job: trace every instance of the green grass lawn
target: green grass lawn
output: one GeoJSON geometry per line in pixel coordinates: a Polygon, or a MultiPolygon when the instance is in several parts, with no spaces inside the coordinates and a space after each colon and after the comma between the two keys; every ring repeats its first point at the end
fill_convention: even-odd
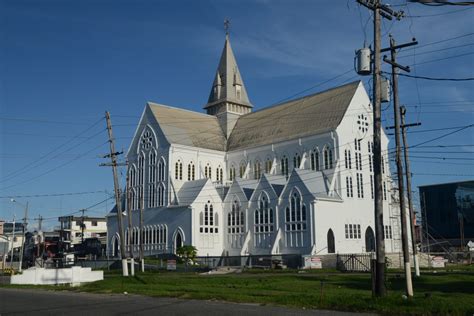
{"type": "MultiPolygon", "coordinates": [[[[124,293],[154,296],[163,296],[194,299],[207,299],[228,301],[279,305],[300,308],[310,308],[340,310],[360,312],[364,311],[385,314],[440,315],[474,315],[474,272],[470,269],[454,269],[455,272],[423,272],[422,277],[414,279],[415,298],[408,300],[403,298],[404,290],[403,273],[389,273],[387,281],[388,295],[382,299],[373,299],[371,293],[371,282],[369,274],[345,274],[330,270],[316,270],[301,272],[293,270],[252,270],[237,274],[220,275],[170,272],[166,271],[139,273],[134,277],[122,277],[119,271],[106,272],[104,281],[92,283],[76,288],[65,286],[37,286],[46,289],[80,291],[96,293],[124,293]]],[[[30,286],[14,286],[18,287],[32,287],[30,286]]]]}
{"type": "Polygon", "coordinates": [[[462,315],[474,313],[474,273],[468,272],[426,274],[414,280],[415,297],[410,300],[403,299],[404,289],[404,279],[395,274],[390,274],[387,283],[389,292],[387,297],[382,299],[372,299],[370,274],[344,274],[325,271],[304,273],[290,272],[258,272],[252,271],[239,274],[221,275],[201,275],[192,273],[152,272],[138,274],[134,277],[123,278],[120,274],[115,273],[107,274],[104,281],[89,284],[70,290],[75,290],[99,293],[129,293],[153,296],[169,296],[182,298],[223,300],[227,301],[282,305],[300,308],[311,308],[356,311],[371,311],[387,314],[425,314],[462,315]]]}

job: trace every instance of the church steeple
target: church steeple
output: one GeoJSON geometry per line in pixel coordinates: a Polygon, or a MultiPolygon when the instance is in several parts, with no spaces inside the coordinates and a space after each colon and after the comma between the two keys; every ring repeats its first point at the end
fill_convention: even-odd
{"type": "Polygon", "coordinates": [[[225,24],[226,30],[226,35],[224,47],[220,59],[211,90],[207,103],[204,107],[209,115],[214,115],[218,117],[222,128],[228,138],[239,116],[251,112],[253,106],[250,102],[234,55],[231,47],[228,29],[229,22],[226,19],[225,24]]]}
{"type": "Polygon", "coordinates": [[[217,115],[226,111],[229,111],[240,114],[249,113],[253,107],[249,100],[245,86],[243,83],[241,75],[234,55],[231,47],[229,35],[227,32],[224,46],[208,100],[208,102],[204,107],[207,111],[208,114],[217,115]],[[225,103],[230,103],[228,108],[225,103]]]}

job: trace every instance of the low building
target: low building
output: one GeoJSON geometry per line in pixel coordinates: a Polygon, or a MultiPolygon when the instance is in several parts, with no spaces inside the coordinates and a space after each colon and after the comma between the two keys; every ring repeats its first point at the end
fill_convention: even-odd
{"type": "MultiPolygon", "coordinates": [[[[2,241],[7,241],[8,250],[6,251],[10,252],[12,248],[17,250],[21,247],[23,240],[23,225],[22,223],[14,222],[3,222],[2,229],[2,234],[0,234],[1,237],[2,235],[2,241]]],[[[5,244],[2,244],[3,247],[5,247],[5,244]]]]}
{"type": "Polygon", "coordinates": [[[107,232],[107,226],[106,219],[102,217],[89,217],[87,216],[83,217],[67,216],[59,217],[60,227],[59,232],[61,241],[68,242],[72,245],[80,244],[83,239],[90,238],[98,238],[102,244],[106,244],[107,232]]]}
{"type": "Polygon", "coordinates": [[[466,246],[470,239],[474,241],[474,181],[457,182],[419,186],[421,208],[423,217],[423,236],[425,240],[428,234],[430,236],[431,250],[435,248],[446,248],[466,246]]]}

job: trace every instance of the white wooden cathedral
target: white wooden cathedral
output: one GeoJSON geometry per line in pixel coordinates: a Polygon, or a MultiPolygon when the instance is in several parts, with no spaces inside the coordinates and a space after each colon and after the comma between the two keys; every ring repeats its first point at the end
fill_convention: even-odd
{"type": "MultiPolygon", "coordinates": [[[[127,154],[130,198],[123,201],[123,210],[129,202],[134,228],[128,229],[128,213],[124,213],[124,234],[128,248],[130,242],[136,253],[140,237],[143,242],[146,255],[173,254],[180,245],[194,245],[198,250],[198,256],[235,256],[297,254],[359,253],[374,251],[374,195],[372,153],[372,105],[362,83],[357,81],[277,105],[254,111],[250,101],[227,35],[204,114],[152,102],[146,104],[127,154]],[[144,207],[144,234],[139,234],[139,205],[144,207]]],[[[393,205],[391,190],[391,179],[387,156],[388,138],[382,134],[383,164],[383,199],[386,252],[399,252],[401,248],[398,205],[393,205]]],[[[110,255],[117,255],[120,250],[115,208],[108,214],[108,249],[110,255]]]]}

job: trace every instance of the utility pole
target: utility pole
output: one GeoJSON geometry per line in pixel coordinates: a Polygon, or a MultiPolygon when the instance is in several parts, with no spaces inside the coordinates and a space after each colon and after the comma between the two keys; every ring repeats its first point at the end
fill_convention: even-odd
{"type": "Polygon", "coordinates": [[[409,298],[413,297],[413,289],[411,273],[410,257],[408,240],[407,221],[405,202],[403,174],[403,169],[401,157],[400,124],[400,114],[398,88],[398,67],[408,72],[409,68],[397,64],[396,57],[397,49],[408,46],[415,45],[417,42],[396,46],[395,40],[390,34],[390,49],[386,49],[391,51],[391,58],[389,61],[384,55],[384,61],[392,65],[392,80],[393,94],[394,116],[395,139],[396,147],[396,162],[398,178],[399,203],[401,220],[402,238],[402,244],[404,261],[404,265],[406,284],[406,294],[409,298]]]}
{"type": "Polygon", "coordinates": [[[410,225],[412,239],[413,259],[414,257],[415,274],[418,278],[420,275],[419,263],[418,256],[418,252],[416,244],[415,227],[414,220],[416,220],[414,213],[412,194],[411,183],[411,176],[410,163],[408,155],[408,146],[406,132],[406,128],[410,126],[418,126],[422,124],[420,123],[406,124],[405,121],[406,108],[402,105],[400,108],[401,124],[403,140],[404,155],[405,165],[406,181],[407,187],[407,196],[409,205],[410,225]]]}
{"type": "Polygon", "coordinates": [[[130,263],[131,267],[130,268],[131,276],[134,276],[135,272],[134,267],[135,269],[134,256],[133,251],[132,238],[131,237],[133,229],[132,220],[132,212],[131,201],[130,197],[131,193],[129,182],[129,177],[127,172],[126,183],[126,191],[127,211],[128,223],[129,231],[127,235],[127,240],[129,249],[130,263]]]}
{"type": "Polygon", "coordinates": [[[381,16],[391,21],[393,16],[399,20],[403,15],[402,11],[396,12],[386,5],[382,4],[379,0],[357,0],[358,3],[373,11],[374,15],[373,27],[374,31],[373,68],[373,138],[374,190],[374,206],[376,254],[375,275],[375,296],[381,297],[386,295],[385,278],[385,248],[383,218],[382,167],[381,136],[381,87],[380,83],[381,61],[380,57],[381,49],[381,16]]]}
{"type": "Polygon", "coordinates": [[[37,219],[35,220],[38,220],[38,232],[42,231],[42,223],[43,219],[42,215],[39,215],[37,219]]]}
{"type": "Polygon", "coordinates": [[[12,246],[11,253],[10,264],[11,272],[13,275],[13,266],[14,248],[15,230],[16,215],[14,213],[13,222],[12,240],[12,246]]]}
{"type": "Polygon", "coordinates": [[[428,230],[427,213],[427,209],[425,196],[425,192],[423,192],[423,197],[422,195],[423,201],[424,215],[425,219],[423,223],[424,227],[425,227],[426,237],[427,246],[428,258],[428,266],[431,267],[431,263],[430,248],[429,238],[430,238],[428,230]]]}
{"type": "Polygon", "coordinates": [[[144,240],[143,223],[144,225],[143,210],[144,207],[143,204],[144,189],[142,192],[142,195],[139,196],[140,210],[140,259],[141,271],[144,272],[144,243],[143,245],[144,240]]]}
{"type": "Polygon", "coordinates": [[[123,276],[128,276],[128,269],[125,251],[124,238],[122,220],[122,210],[121,203],[120,190],[118,178],[117,173],[117,161],[116,157],[119,153],[115,152],[115,147],[110,117],[110,113],[106,110],[105,114],[109,139],[110,147],[110,154],[112,170],[113,170],[114,186],[116,204],[117,212],[117,222],[120,241],[120,247],[122,266],[123,276]]]}
{"type": "Polygon", "coordinates": [[[85,222],[84,224],[85,217],[84,215],[85,209],[81,209],[80,211],[82,212],[81,223],[81,245],[85,244],[84,243],[84,238],[85,222]]]}
{"type": "Polygon", "coordinates": [[[22,272],[22,267],[23,255],[25,239],[25,232],[27,223],[28,209],[29,203],[27,202],[25,207],[25,211],[23,220],[22,235],[22,239],[20,255],[19,270],[19,272],[22,272]]]}

